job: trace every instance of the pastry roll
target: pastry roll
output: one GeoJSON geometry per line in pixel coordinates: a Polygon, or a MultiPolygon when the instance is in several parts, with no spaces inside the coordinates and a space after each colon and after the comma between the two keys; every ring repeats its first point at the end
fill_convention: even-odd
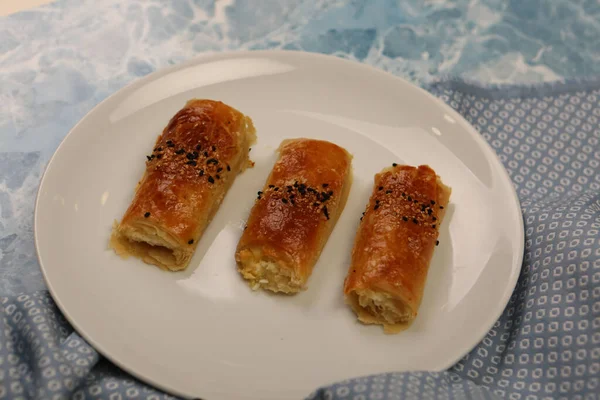
{"type": "Polygon", "coordinates": [[[276,292],[295,293],[303,289],[345,205],[351,185],[351,156],[345,149],[326,141],[306,139],[283,140],[279,148],[279,157],[263,189],[259,192],[236,251],[236,260],[241,274],[254,290],[261,288],[276,292]]]}
{"type": "Polygon", "coordinates": [[[250,118],[219,101],[193,99],[189,101],[170,121],[158,138],[151,155],[147,156],[145,173],[138,185],[133,199],[120,223],[115,223],[111,237],[110,244],[117,254],[126,257],[130,255],[141,258],[145,262],[172,271],[182,270],[186,268],[203,233],[218,209],[224,197],[238,174],[251,164],[249,160],[249,147],[255,140],[255,130],[250,118]]]}
{"type": "Polygon", "coordinates": [[[355,238],[350,267],[345,281],[344,292],[346,300],[362,323],[383,325],[385,333],[396,333],[408,327],[416,317],[421,301],[431,258],[438,243],[438,234],[452,190],[443,184],[439,176],[428,166],[415,167],[395,164],[376,175],[372,195],[363,216],[355,238]]]}

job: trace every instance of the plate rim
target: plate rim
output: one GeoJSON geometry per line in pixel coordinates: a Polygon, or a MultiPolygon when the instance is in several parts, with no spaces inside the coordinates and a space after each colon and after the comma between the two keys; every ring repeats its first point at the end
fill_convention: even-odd
{"type": "MultiPolygon", "coordinates": [[[[348,65],[395,80],[417,89],[428,98],[440,106],[455,119],[461,122],[463,127],[481,147],[490,161],[499,167],[500,175],[504,182],[509,184],[511,197],[513,202],[512,207],[516,207],[520,216],[517,220],[518,240],[519,246],[517,260],[518,268],[513,268],[507,287],[512,289],[506,291],[500,303],[504,305],[495,313],[491,323],[483,325],[477,341],[458,357],[435,371],[445,371],[457,363],[480,344],[504,312],[516,287],[521,273],[524,256],[525,242],[524,224],[521,204],[514,185],[506,169],[491,146],[473,126],[461,114],[439,98],[423,88],[401,77],[372,65],[327,54],[295,50],[243,50],[239,51],[225,51],[200,54],[182,62],[160,68],[142,77],[135,79],[112,93],[94,106],[72,126],[56,148],[46,165],[38,186],[34,206],[34,217],[33,226],[36,255],[44,281],[53,300],[62,314],[76,332],[101,355],[121,369],[146,384],[169,394],[173,394],[185,398],[189,397],[177,390],[152,379],[124,364],[119,359],[97,342],[70,316],[51,283],[39,252],[39,241],[38,224],[40,224],[38,211],[42,191],[45,187],[49,170],[55,161],[59,152],[84,120],[94,113],[104,104],[124,91],[132,89],[158,77],[168,75],[180,69],[222,59],[241,57],[276,57],[282,55],[292,55],[309,59],[323,59],[348,65]]],[[[345,379],[360,378],[352,376],[345,379]]]]}

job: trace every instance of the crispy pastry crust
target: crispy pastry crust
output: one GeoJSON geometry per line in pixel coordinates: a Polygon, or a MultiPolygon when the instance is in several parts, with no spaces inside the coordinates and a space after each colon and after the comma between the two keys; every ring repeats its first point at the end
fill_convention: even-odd
{"type": "Polygon", "coordinates": [[[295,293],[303,289],[345,205],[351,185],[351,156],[345,149],[326,141],[307,139],[284,140],[279,147],[279,158],[258,197],[247,222],[247,226],[237,246],[236,257],[239,271],[253,289],[263,288],[274,292],[295,293]]]}
{"type": "Polygon", "coordinates": [[[439,234],[439,227],[444,217],[452,189],[443,184],[439,176],[428,166],[411,167],[398,165],[383,170],[375,176],[374,188],[355,238],[350,267],[345,281],[344,292],[346,300],[362,323],[383,325],[385,333],[396,333],[409,327],[416,317],[421,302],[429,266],[439,234]]]}
{"type": "Polygon", "coordinates": [[[136,189],[134,197],[120,223],[115,222],[109,245],[120,255],[126,257],[132,255],[167,270],[176,271],[186,268],[203,233],[213,217],[236,176],[252,163],[248,159],[249,147],[256,139],[255,130],[250,118],[219,101],[193,99],[189,101],[170,121],[155,143],[154,150],[146,163],[146,170],[136,189]]]}

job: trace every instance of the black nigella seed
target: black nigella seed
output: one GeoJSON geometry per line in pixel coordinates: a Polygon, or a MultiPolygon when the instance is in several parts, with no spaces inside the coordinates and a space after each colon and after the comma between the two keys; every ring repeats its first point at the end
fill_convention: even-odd
{"type": "Polygon", "coordinates": [[[290,199],[290,203],[293,205],[295,205],[295,203],[293,199],[291,197],[290,199]]]}
{"type": "Polygon", "coordinates": [[[328,193],[329,196],[331,196],[335,193],[334,192],[330,190],[328,193]]]}
{"type": "Polygon", "coordinates": [[[289,198],[291,199],[295,198],[295,195],[294,194],[290,194],[289,198]]]}
{"type": "Polygon", "coordinates": [[[393,163],[392,166],[395,167],[399,164],[396,163],[393,163]]]}
{"type": "Polygon", "coordinates": [[[272,190],[277,191],[280,189],[277,187],[276,187],[272,190]]]}
{"type": "Polygon", "coordinates": [[[226,171],[231,171],[231,169],[229,165],[227,165],[226,169],[228,170],[226,171]]]}
{"type": "Polygon", "coordinates": [[[406,195],[403,191],[401,194],[402,197],[406,197],[406,195]]]}
{"type": "Polygon", "coordinates": [[[435,229],[436,227],[435,223],[434,225],[433,223],[432,228],[435,229]]]}
{"type": "Polygon", "coordinates": [[[290,192],[294,189],[293,188],[292,186],[287,186],[287,191],[290,192]]]}
{"type": "Polygon", "coordinates": [[[216,146],[213,145],[212,147],[212,151],[216,151],[216,146]]]}
{"type": "Polygon", "coordinates": [[[413,203],[416,204],[418,203],[418,200],[415,199],[414,201],[413,199],[413,203]]]}
{"type": "Polygon", "coordinates": [[[418,222],[416,218],[412,218],[414,219],[412,220],[414,224],[418,224],[418,222]]]}
{"type": "Polygon", "coordinates": [[[214,179],[211,175],[210,177],[209,175],[208,180],[210,183],[214,183],[214,179]]]}
{"type": "Polygon", "coordinates": [[[262,195],[264,193],[261,191],[259,191],[257,192],[258,196],[262,195]]]}
{"type": "Polygon", "coordinates": [[[276,185],[271,185],[273,184],[269,185],[269,188],[274,188],[275,186],[276,185]]]}
{"type": "Polygon", "coordinates": [[[171,145],[174,143],[170,140],[167,140],[166,143],[167,145],[171,145]]]}
{"type": "Polygon", "coordinates": [[[161,147],[159,147],[155,150],[159,152],[163,150],[163,148],[161,147]]]}
{"type": "Polygon", "coordinates": [[[330,219],[327,207],[325,205],[323,208],[324,215],[326,216],[326,217],[328,221],[330,219]]]}
{"type": "Polygon", "coordinates": [[[248,151],[250,152],[252,149],[253,148],[249,148],[248,151]]]}
{"type": "Polygon", "coordinates": [[[404,222],[408,221],[408,218],[406,216],[404,216],[402,217],[403,221],[406,221],[404,222]]]}
{"type": "Polygon", "coordinates": [[[424,212],[425,210],[425,206],[421,206],[421,211],[424,212]]]}
{"type": "Polygon", "coordinates": [[[281,201],[286,204],[287,204],[288,200],[284,198],[282,198],[281,201]]]}
{"type": "Polygon", "coordinates": [[[161,159],[162,157],[161,153],[160,155],[159,153],[156,157],[157,159],[161,159]]]}
{"type": "Polygon", "coordinates": [[[201,146],[199,145],[198,145],[195,147],[196,151],[200,151],[201,150],[201,146]]]}
{"type": "Polygon", "coordinates": [[[320,203],[319,202],[315,202],[314,201],[313,206],[319,206],[320,203]]]}
{"type": "Polygon", "coordinates": [[[204,175],[204,171],[202,168],[199,172],[199,176],[203,176],[204,175]]]}
{"type": "Polygon", "coordinates": [[[379,204],[377,204],[374,206],[374,210],[377,210],[379,208],[379,204]]]}
{"type": "Polygon", "coordinates": [[[440,245],[439,244],[439,240],[436,240],[436,246],[440,245]]]}
{"type": "Polygon", "coordinates": [[[390,194],[393,192],[391,190],[387,190],[386,193],[386,194],[390,194]]]}
{"type": "Polygon", "coordinates": [[[209,155],[207,151],[206,151],[203,153],[204,157],[208,157],[208,155],[209,155]]]}
{"type": "Polygon", "coordinates": [[[407,199],[408,201],[412,201],[412,200],[411,196],[408,196],[407,199]]]}
{"type": "Polygon", "coordinates": [[[432,200],[431,199],[431,203],[430,201],[431,205],[435,205],[436,202],[432,200]]]}
{"type": "Polygon", "coordinates": [[[185,152],[186,151],[182,148],[180,149],[175,152],[175,154],[180,155],[184,154],[185,152]]]}
{"type": "Polygon", "coordinates": [[[442,206],[438,207],[441,209],[444,209],[444,207],[442,206]]]}
{"type": "Polygon", "coordinates": [[[210,158],[212,159],[208,159],[206,162],[207,165],[214,164],[218,164],[218,160],[214,158],[210,158]]]}
{"type": "Polygon", "coordinates": [[[383,186],[379,186],[378,190],[380,191],[383,190],[384,187],[383,186]]]}
{"type": "Polygon", "coordinates": [[[193,160],[195,158],[193,153],[188,153],[187,152],[186,157],[188,160],[193,160]]]}
{"type": "Polygon", "coordinates": [[[146,156],[148,161],[151,161],[152,159],[152,157],[150,156],[146,156]]]}
{"type": "Polygon", "coordinates": [[[151,215],[150,212],[146,212],[144,215],[145,218],[147,218],[151,215]]]}
{"type": "Polygon", "coordinates": [[[435,221],[438,219],[434,216],[433,218],[432,216],[432,220],[435,221]]]}
{"type": "Polygon", "coordinates": [[[216,179],[220,179],[220,175],[216,174],[215,177],[216,179]]]}
{"type": "Polygon", "coordinates": [[[327,188],[329,185],[330,184],[324,183],[322,185],[323,188],[327,188]]]}
{"type": "Polygon", "coordinates": [[[189,243],[190,245],[194,243],[194,241],[195,240],[191,239],[188,241],[188,245],[189,243]]]}
{"type": "Polygon", "coordinates": [[[190,162],[189,160],[186,164],[193,166],[196,166],[197,164],[197,162],[192,160],[190,162]]]}
{"type": "Polygon", "coordinates": [[[293,186],[297,188],[299,184],[298,185],[298,181],[295,181],[294,185],[293,186]]]}
{"type": "Polygon", "coordinates": [[[379,204],[380,202],[380,200],[376,200],[376,204],[379,204]]]}
{"type": "Polygon", "coordinates": [[[363,218],[363,217],[361,217],[360,219],[362,222],[363,218]]]}
{"type": "Polygon", "coordinates": [[[221,168],[220,166],[217,170],[218,173],[222,172],[223,170],[222,166],[221,168]]]}
{"type": "Polygon", "coordinates": [[[427,211],[428,215],[431,215],[432,213],[432,209],[429,208],[427,211]]]}

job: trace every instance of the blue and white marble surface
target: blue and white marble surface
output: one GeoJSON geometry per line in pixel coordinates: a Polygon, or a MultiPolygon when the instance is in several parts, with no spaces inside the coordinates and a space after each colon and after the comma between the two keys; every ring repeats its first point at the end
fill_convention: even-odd
{"type": "Polygon", "coordinates": [[[466,77],[485,83],[533,83],[600,75],[600,2],[593,0],[220,0],[130,0],[60,0],[46,6],[0,18],[0,189],[0,296],[43,289],[44,285],[35,254],[32,229],[34,200],[39,180],[47,161],[70,128],[101,100],[133,80],[163,67],[206,53],[246,49],[294,49],[331,54],[371,64],[422,85],[450,76],[466,77]]]}

